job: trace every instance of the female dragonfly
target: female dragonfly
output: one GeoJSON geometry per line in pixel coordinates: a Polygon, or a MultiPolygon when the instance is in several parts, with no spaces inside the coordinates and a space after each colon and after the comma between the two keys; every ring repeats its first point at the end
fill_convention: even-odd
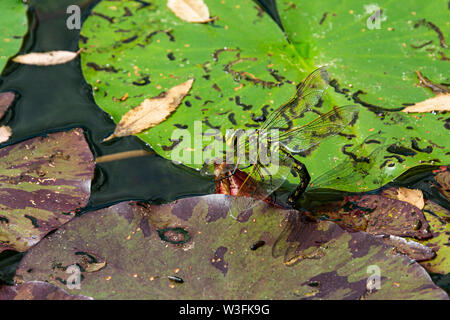
{"type": "MultiPolygon", "coordinates": [[[[303,82],[298,85],[295,93],[291,99],[269,115],[261,127],[246,135],[234,134],[226,138],[227,150],[233,150],[231,157],[227,153],[227,160],[218,164],[216,159],[213,171],[216,178],[216,184],[234,175],[237,170],[244,170],[246,177],[243,182],[233,194],[241,198],[246,196],[247,200],[239,199],[239,211],[249,209],[255,203],[254,199],[264,200],[284,183],[290,173],[295,172],[301,180],[289,197],[287,202],[291,205],[304,192],[310,181],[310,177],[305,165],[296,159],[293,155],[307,150],[326,139],[339,133],[356,119],[357,106],[335,107],[330,111],[303,125],[295,125],[296,120],[303,117],[306,112],[311,111],[320,101],[327,87],[328,74],[325,68],[321,67],[310,74],[303,82]],[[251,164],[247,166],[243,159],[249,159],[251,164]]],[[[211,164],[206,165],[210,168],[211,164]]]]}

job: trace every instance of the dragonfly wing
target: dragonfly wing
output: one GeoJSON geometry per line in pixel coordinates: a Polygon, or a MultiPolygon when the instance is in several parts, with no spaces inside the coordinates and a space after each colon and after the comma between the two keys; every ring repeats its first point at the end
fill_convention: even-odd
{"type": "Polygon", "coordinates": [[[309,220],[305,217],[302,217],[300,213],[295,211],[291,211],[286,218],[286,223],[282,231],[276,240],[272,248],[272,257],[277,258],[283,256],[284,265],[291,266],[297,263],[302,257],[302,244],[305,242],[309,242],[310,238],[310,231],[308,229],[306,221],[309,220]]]}
{"type": "Polygon", "coordinates": [[[271,114],[263,124],[260,129],[279,128],[282,130],[290,127],[293,120],[301,117],[305,112],[310,110],[318,103],[327,87],[328,75],[325,68],[321,67],[310,74],[302,83],[297,86],[297,89],[294,95],[288,102],[284,104],[271,114]]]}
{"type": "Polygon", "coordinates": [[[217,180],[223,179],[225,176],[235,172],[236,170],[245,166],[248,158],[249,142],[253,140],[248,138],[248,133],[242,130],[237,130],[239,131],[227,132],[226,139],[226,150],[222,157],[208,158],[204,161],[199,174],[206,176],[215,176],[217,180]],[[239,152],[240,149],[243,152],[239,152]]]}
{"type": "Polygon", "coordinates": [[[278,189],[283,185],[291,171],[292,168],[295,164],[293,159],[286,157],[281,157],[272,163],[264,164],[259,162],[253,166],[252,166],[248,175],[238,190],[235,205],[237,211],[242,212],[250,209],[258,203],[258,200],[266,200],[278,189]]]}
{"type": "MultiPolygon", "coordinates": [[[[243,183],[240,185],[236,195],[232,200],[230,208],[230,212],[231,216],[236,217],[257,205],[259,200],[264,200],[269,196],[261,188],[258,182],[255,178],[258,172],[257,165],[252,166],[248,175],[243,177],[243,183]]],[[[237,172],[234,174],[242,174],[241,172],[237,172]]]]}
{"type": "Polygon", "coordinates": [[[361,144],[355,146],[349,150],[352,145],[344,145],[343,150],[349,157],[341,161],[333,168],[314,179],[311,184],[311,189],[330,187],[337,188],[341,190],[349,190],[356,191],[355,188],[359,188],[361,192],[365,188],[367,179],[371,180],[375,187],[380,187],[393,178],[385,176],[381,171],[375,176],[370,174],[371,170],[385,159],[382,159],[385,139],[378,134],[367,137],[361,144]]]}
{"type": "Polygon", "coordinates": [[[306,125],[292,129],[286,132],[280,133],[279,139],[279,143],[290,152],[296,153],[304,151],[316,145],[325,139],[339,133],[352,122],[357,113],[357,106],[345,106],[343,107],[335,108],[312,121],[306,125]]]}
{"type": "Polygon", "coordinates": [[[328,242],[327,232],[319,231],[317,222],[306,215],[305,215],[297,211],[290,211],[284,221],[285,224],[283,230],[277,238],[272,248],[272,255],[274,258],[283,257],[283,263],[289,267],[293,266],[305,259],[313,259],[323,257],[322,244],[328,242]]]}
{"type": "Polygon", "coordinates": [[[286,219],[285,225],[279,236],[277,238],[272,248],[272,257],[277,258],[285,255],[288,251],[292,251],[291,245],[293,247],[294,247],[293,243],[288,241],[289,239],[290,234],[291,234],[295,227],[295,222],[291,220],[296,220],[296,217],[291,215],[290,213],[286,219]]]}

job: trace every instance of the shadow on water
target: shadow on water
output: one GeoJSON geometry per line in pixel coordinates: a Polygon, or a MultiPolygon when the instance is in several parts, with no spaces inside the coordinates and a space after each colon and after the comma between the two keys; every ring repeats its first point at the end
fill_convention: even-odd
{"type": "MultiPolygon", "coordinates": [[[[118,139],[107,143],[100,143],[104,138],[114,131],[115,125],[111,118],[95,104],[91,88],[85,81],[81,71],[80,58],[65,64],[45,67],[20,65],[10,61],[4,70],[0,82],[0,92],[13,90],[18,96],[14,107],[4,119],[12,129],[13,133],[8,145],[36,136],[77,127],[83,128],[95,157],[125,151],[142,149],[151,151],[150,147],[136,137],[132,136],[118,139]]],[[[153,153],[149,156],[97,164],[89,208],[97,208],[125,200],[148,200],[155,203],[169,202],[181,197],[206,194],[213,192],[213,182],[203,177],[194,170],[173,163],[153,153]]],[[[66,26],[66,7],[72,4],[78,4],[82,10],[82,19],[86,19],[97,0],[66,0],[60,1],[46,0],[42,1],[32,0],[28,12],[29,30],[19,54],[31,52],[44,52],[54,50],[78,51],[79,30],[69,30],[66,26]]]]}

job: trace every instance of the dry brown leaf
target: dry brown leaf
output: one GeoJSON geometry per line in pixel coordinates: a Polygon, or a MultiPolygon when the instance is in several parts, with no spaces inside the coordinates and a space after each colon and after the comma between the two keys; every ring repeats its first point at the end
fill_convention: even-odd
{"type": "Polygon", "coordinates": [[[438,111],[450,111],[450,94],[440,94],[436,96],[421,102],[414,104],[416,105],[409,106],[402,110],[403,112],[407,113],[418,112],[420,113],[438,111]]]}
{"type": "Polygon", "coordinates": [[[86,272],[90,272],[89,273],[98,271],[102,269],[106,266],[106,261],[98,263],[92,263],[88,265],[85,269],[86,272]]]}
{"type": "Polygon", "coordinates": [[[24,64],[30,65],[47,66],[54,65],[63,64],[72,60],[77,57],[81,53],[81,48],[78,52],[66,51],[54,51],[37,53],[37,52],[18,56],[13,59],[14,62],[24,64]]]}
{"type": "Polygon", "coordinates": [[[1,126],[0,129],[0,143],[2,143],[8,141],[12,133],[11,128],[7,126],[1,126]]]}
{"type": "Polygon", "coordinates": [[[397,191],[397,198],[398,200],[407,202],[417,207],[422,210],[424,207],[424,200],[422,191],[417,189],[410,189],[402,187],[399,187],[397,191]]]}
{"type": "Polygon", "coordinates": [[[167,7],[177,16],[181,19],[188,22],[201,23],[205,23],[214,20],[210,18],[209,10],[206,4],[201,0],[168,0],[167,7]]]}
{"type": "Polygon", "coordinates": [[[107,141],[117,137],[121,137],[136,134],[155,126],[165,120],[179,105],[192,86],[194,79],[190,79],[185,82],[168,90],[166,93],[150,99],[146,99],[137,107],[129,111],[124,115],[123,115],[114,132],[114,133],[102,141],[107,141]]]}

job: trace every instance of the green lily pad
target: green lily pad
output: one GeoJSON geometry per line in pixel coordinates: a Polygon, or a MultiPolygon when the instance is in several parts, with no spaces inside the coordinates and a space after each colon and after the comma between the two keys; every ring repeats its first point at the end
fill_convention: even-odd
{"type": "MultiPolygon", "coordinates": [[[[325,2],[313,2],[304,0],[280,1],[279,6],[280,16],[288,37],[299,52],[307,59],[316,64],[328,64],[335,81],[335,89],[343,95],[349,96],[356,102],[361,99],[366,108],[380,111],[384,108],[397,109],[409,104],[419,102],[434,96],[432,91],[420,85],[416,71],[421,71],[422,75],[437,83],[449,83],[449,70],[448,59],[450,52],[447,41],[449,36],[448,19],[448,1],[444,0],[430,1],[425,4],[419,0],[413,0],[406,3],[395,1],[381,1],[371,4],[355,0],[329,0],[325,2]]],[[[422,121],[427,122],[432,120],[426,118],[422,121]]]]}
{"type": "Polygon", "coordinates": [[[94,159],[81,129],[74,129],[70,131],[50,134],[46,137],[38,137],[6,147],[0,149],[0,251],[10,249],[22,252],[39,242],[46,234],[67,222],[73,218],[76,210],[87,205],[90,195],[90,187],[94,172],[94,159]]]}
{"type": "Polygon", "coordinates": [[[79,295],[72,295],[61,289],[51,284],[45,282],[35,281],[32,281],[13,286],[5,286],[7,285],[0,286],[0,300],[91,300],[91,298],[79,295]]]}
{"type": "Polygon", "coordinates": [[[1,1],[0,6],[0,32],[1,36],[0,43],[0,71],[2,70],[10,57],[17,53],[22,43],[22,39],[26,32],[28,27],[26,12],[28,7],[20,0],[7,0],[5,1],[1,1]]]}
{"type": "Polygon", "coordinates": [[[390,167],[386,171],[397,176],[400,168],[409,168],[420,163],[438,163],[447,164],[449,160],[445,141],[447,134],[448,126],[444,116],[438,114],[406,115],[398,112],[386,114],[385,110],[398,110],[407,105],[422,101],[433,96],[432,90],[421,85],[416,72],[420,70],[422,75],[437,84],[448,84],[449,80],[448,56],[450,52],[445,41],[448,37],[448,2],[443,0],[430,2],[425,5],[417,0],[404,3],[388,1],[377,2],[380,6],[352,0],[341,1],[329,0],[326,4],[300,0],[280,2],[278,7],[282,23],[289,39],[300,54],[313,65],[327,64],[331,75],[337,101],[347,99],[362,106],[371,112],[360,112],[360,133],[364,135],[368,131],[376,131],[380,129],[388,139],[383,153],[384,161],[371,169],[370,176],[377,176],[379,168],[390,167]],[[384,114],[380,117],[373,117],[376,113],[384,114]],[[380,17],[376,17],[376,12],[380,12],[380,17]]]}
{"type": "Polygon", "coordinates": [[[234,217],[229,213],[232,197],[221,195],[210,195],[201,197],[187,198],[159,206],[133,202],[124,202],[98,211],[86,213],[59,229],[30,250],[21,262],[16,274],[16,281],[47,281],[74,294],[80,294],[99,299],[382,299],[448,299],[447,294],[435,285],[422,267],[407,257],[394,252],[393,248],[382,243],[375,237],[363,232],[347,232],[336,224],[328,221],[315,221],[294,211],[280,210],[261,202],[251,210],[234,217]],[[67,289],[67,267],[77,265],[80,269],[80,289],[67,289]],[[86,256],[95,257],[96,261],[107,261],[106,266],[96,272],[87,272],[83,265],[86,256]],[[368,292],[367,280],[374,270],[378,270],[381,278],[381,288],[368,292]],[[298,255],[295,261],[287,261],[281,257],[287,254],[286,248],[293,248],[298,255]]]}
{"type": "Polygon", "coordinates": [[[220,130],[224,133],[227,128],[257,128],[268,112],[284,102],[295,90],[294,81],[298,83],[308,73],[297,64],[296,53],[289,46],[281,32],[268,15],[264,14],[252,1],[234,1],[223,3],[211,0],[207,4],[212,15],[219,15],[219,20],[208,24],[193,24],[182,21],[166,7],[166,1],[161,0],[144,7],[136,1],[124,1],[117,3],[103,1],[94,8],[92,14],[83,25],[80,46],[86,49],[81,56],[83,73],[88,82],[93,86],[96,102],[118,122],[123,114],[147,98],[153,97],[191,77],[195,79],[194,86],[177,111],[167,120],[139,136],[163,156],[174,160],[171,152],[178,153],[184,148],[193,162],[185,164],[199,169],[204,162],[194,163],[193,153],[206,146],[200,141],[200,147],[194,147],[194,122],[198,120],[203,132],[220,130]],[[182,144],[179,136],[171,136],[177,128],[186,128],[192,135],[190,141],[185,137],[182,144]],[[255,33],[264,30],[266,39],[255,37],[255,33]],[[250,24],[248,28],[242,28],[243,21],[250,24]],[[127,94],[128,98],[124,101],[119,100],[127,94]]]}
{"type": "MultiPolygon", "coordinates": [[[[387,23],[396,30],[366,31],[368,46],[361,45],[359,24],[363,18],[355,19],[356,15],[363,15],[356,1],[328,7],[341,10],[335,18],[331,12],[324,24],[320,24],[319,8],[324,8],[323,4],[304,4],[301,11],[300,1],[281,3],[280,14],[292,43],[289,43],[278,26],[251,1],[206,1],[212,16],[218,16],[218,20],[205,24],[192,24],[182,21],[167,9],[166,1],[158,0],[147,6],[135,1],[103,1],[97,5],[83,26],[80,47],[87,49],[81,54],[82,68],[85,78],[93,86],[96,103],[117,122],[130,109],[191,77],[195,79],[193,87],[178,109],[164,122],[138,136],[164,157],[198,169],[207,155],[196,159],[194,154],[201,154],[212,141],[211,136],[217,130],[224,134],[227,129],[253,129],[259,127],[266,116],[291,97],[297,84],[319,65],[328,63],[332,86],[325,95],[323,102],[297,120],[293,125],[305,123],[337,105],[360,104],[359,117],[355,124],[345,129],[342,136],[336,136],[325,141],[316,148],[300,155],[299,159],[305,163],[313,179],[344,161],[356,161],[349,152],[349,144],[355,147],[372,134],[376,134],[382,151],[365,178],[357,184],[349,184],[349,191],[361,191],[375,188],[399,175],[407,169],[422,163],[447,163],[450,158],[445,149],[447,138],[444,116],[431,114],[415,115],[383,111],[402,107],[402,103],[413,103],[431,96],[429,89],[421,87],[414,75],[418,66],[425,65],[422,70],[423,75],[437,82],[448,82],[442,72],[449,62],[440,60],[438,52],[447,52],[441,47],[430,57],[426,49],[414,49],[409,46],[422,38],[434,40],[433,46],[438,46],[435,32],[425,25],[414,28],[414,22],[408,25],[402,4],[389,4],[400,7],[398,14],[393,12],[398,7],[390,7],[384,13],[388,15],[387,23]],[[196,145],[193,138],[202,138],[199,129],[195,130],[195,121],[200,121],[204,139],[196,145]],[[342,19],[342,28],[330,27],[331,19],[342,19]],[[360,52],[372,47],[374,58],[360,52]],[[399,49],[392,44],[394,35],[399,49]],[[352,16],[347,13],[351,8],[356,13],[352,16]],[[390,50],[383,57],[384,47],[390,50]],[[187,131],[191,136],[180,136],[187,131]],[[351,91],[343,90],[351,85],[351,91]],[[379,141],[385,135],[384,144],[379,141]],[[342,10],[351,17],[343,16],[342,10]],[[390,57],[396,52],[395,59],[390,57]]],[[[444,10],[438,10],[441,1],[435,1],[423,9],[417,8],[417,19],[428,18],[441,26],[444,10]]],[[[298,184],[297,177],[288,177],[289,183],[298,184]]]]}

